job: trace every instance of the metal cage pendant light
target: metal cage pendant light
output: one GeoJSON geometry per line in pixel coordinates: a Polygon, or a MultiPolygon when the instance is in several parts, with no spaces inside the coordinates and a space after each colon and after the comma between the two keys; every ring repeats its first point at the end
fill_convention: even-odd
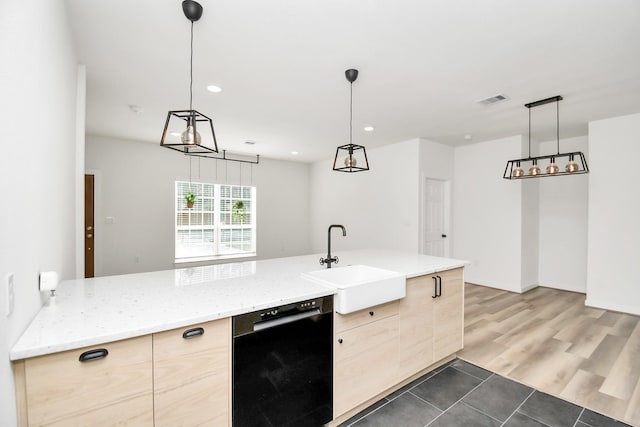
{"type": "Polygon", "coordinates": [[[333,170],[344,172],[357,172],[369,170],[369,166],[365,147],[357,144],[353,144],[352,140],[353,128],[353,82],[358,78],[358,70],[354,69],[349,69],[345,71],[346,78],[350,83],[350,111],[349,134],[349,144],[338,146],[336,152],[333,165],[333,170]],[[338,162],[344,157],[342,165],[338,162]]]}
{"type": "Polygon", "coordinates": [[[528,139],[529,152],[527,158],[517,159],[508,161],[503,175],[503,179],[517,179],[536,178],[553,176],[574,175],[589,173],[588,165],[585,157],[582,152],[574,152],[560,153],[559,148],[559,110],[558,103],[563,99],[561,95],[552,97],[526,104],[525,105],[529,110],[529,130],[528,139]],[[557,149],[555,154],[531,157],[531,108],[547,104],[552,102],[556,102],[556,135],[557,149]],[[567,162],[563,170],[557,164],[557,159],[567,158],[567,162]],[[539,164],[546,165],[543,170],[539,164]],[[530,163],[531,166],[527,168],[530,163]]]}
{"type": "Polygon", "coordinates": [[[190,71],[189,110],[174,110],[168,112],[161,140],[160,146],[172,149],[190,155],[200,155],[210,153],[218,153],[217,143],[211,118],[193,109],[193,24],[201,18],[203,10],[202,6],[194,0],[183,0],[182,6],[185,17],[191,22],[190,53],[190,71]]]}

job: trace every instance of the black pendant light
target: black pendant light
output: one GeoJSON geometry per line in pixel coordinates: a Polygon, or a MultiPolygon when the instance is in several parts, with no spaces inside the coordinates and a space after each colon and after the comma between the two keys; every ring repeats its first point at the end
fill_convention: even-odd
{"type": "Polygon", "coordinates": [[[527,158],[517,159],[508,161],[503,175],[503,179],[519,179],[569,175],[575,175],[589,173],[589,169],[583,152],[574,152],[560,153],[559,148],[559,110],[558,103],[563,99],[561,95],[552,97],[526,104],[525,105],[529,110],[529,153],[527,158]],[[531,109],[546,104],[556,102],[556,127],[557,147],[556,154],[531,157],[531,109]],[[568,162],[563,170],[556,164],[556,160],[560,158],[567,158],[568,162]],[[526,173],[521,164],[531,164],[526,173]],[[547,164],[543,173],[539,163],[547,164]],[[578,157],[579,162],[575,161],[578,157]]]}
{"type": "Polygon", "coordinates": [[[185,17],[191,22],[190,55],[190,84],[189,109],[168,111],[160,145],[190,155],[199,155],[218,152],[217,143],[211,118],[193,109],[193,23],[201,18],[204,9],[199,3],[193,0],[183,0],[182,6],[185,17]]]}
{"type": "Polygon", "coordinates": [[[337,148],[333,166],[333,170],[344,172],[357,172],[369,170],[369,166],[365,146],[357,145],[352,143],[353,123],[353,82],[358,78],[358,70],[354,69],[349,69],[345,71],[346,78],[350,83],[350,111],[349,134],[349,144],[338,146],[337,148]]]}

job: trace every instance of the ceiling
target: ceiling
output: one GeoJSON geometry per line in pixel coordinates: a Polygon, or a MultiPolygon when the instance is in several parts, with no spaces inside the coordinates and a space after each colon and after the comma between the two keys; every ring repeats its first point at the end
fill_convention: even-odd
{"type": "MultiPolygon", "coordinates": [[[[560,106],[560,138],[587,134],[588,121],[640,112],[640,0],[393,0],[202,0],[204,15],[194,26],[194,108],[213,118],[219,147],[233,152],[254,153],[267,157],[307,162],[332,158],[336,147],[349,141],[349,86],[343,71],[356,67],[361,74],[353,85],[353,142],[371,148],[419,137],[454,146],[527,133],[528,116],[523,104],[556,95],[565,97],[560,106]],[[486,107],[476,101],[501,93],[508,99],[486,107]],[[216,95],[205,89],[212,83],[224,89],[216,95]],[[362,130],[367,125],[376,127],[372,133],[362,130]]],[[[189,108],[189,21],[182,15],[181,0],[68,0],[68,9],[79,61],[87,66],[87,133],[159,143],[168,110],[189,108]],[[129,105],[140,106],[144,111],[134,114],[129,105]]],[[[532,109],[532,136],[535,141],[555,139],[555,107],[550,104],[532,109]]]]}

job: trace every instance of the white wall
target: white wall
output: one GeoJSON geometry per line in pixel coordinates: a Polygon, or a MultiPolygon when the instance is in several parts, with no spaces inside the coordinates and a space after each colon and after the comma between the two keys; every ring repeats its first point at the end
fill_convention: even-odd
{"type": "MultiPolygon", "coordinates": [[[[586,293],[587,273],[587,230],[589,174],[538,179],[539,185],[539,281],[541,285],[571,291],[586,293]]],[[[589,165],[588,140],[586,136],[560,140],[560,152],[583,151],[589,165]]],[[[548,141],[540,144],[540,152],[549,154],[556,152],[556,141],[548,141]]],[[[558,164],[563,169],[565,164],[558,164]]]]}
{"type": "Polygon", "coordinates": [[[521,213],[522,217],[521,228],[521,268],[520,291],[523,292],[538,286],[539,278],[539,183],[540,179],[528,179],[520,182],[508,181],[514,184],[521,185],[521,213]]]}
{"type": "Polygon", "coordinates": [[[86,169],[96,174],[96,276],[168,269],[174,268],[174,184],[176,180],[188,180],[190,164],[192,180],[197,181],[240,184],[257,186],[257,259],[271,258],[309,253],[309,165],[261,158],[258,165],[186,157],[177,152],[163,148],[156,144],[88,135],[86,145],[86,169]],[[113,217],[113,223],[106,223],[106,217],[113,217]]]}
{"type": "Polygon", "coordinates": [[[597,121],[589,123],[589,149],[590,157],[589,192],[587,295],[587,305],[640,314],[640,290],[637,265],[640,258],[640,190],[635,162],[640,156],[640,114],[626,116],[597,121]]]}
{"type": "Polygon", "coordinates": [[[0,215],[0,310],[0,418],[2,426],[13,426],[17,424],[13,378],[9,357],[10,349],[41,306],[41,298],[38,288],[39,271],[55,270],[65,279],[75,278],[75,186],[77,174],[75,163],[76,60],[68,28],[64,2],[60,0],[43,0],[30,2],[4,1],[0,4],[0,55],[2,62],[0,69],[0,114],[3,132],[2,153],[0,157],[0,181],[2,200],[0,215]],[[14,273],[15,291],[15,310],[9,318],[5,316],[6,295],[5,290],[6,275],[14,273]]]}
{"type": "Polygon", "coordinates": [[[332,251],[339,256],[340,250],[367,248],[382,248],[418,252],[419,240],[419,175],[418,171],[419,159],[418,152],[419,140],[417,139],[373,149],[367,149],[370,171],[354,173],[343,173],[332,170],[333,158],[314,163],[311,168],[310,188],[311,198],[311,243],[313,252],[327,253],[327,227],[331,224],[343,224],[346,228],[348,237],[344,237],[336,230],[332,242],[332,251]]]}
{"type": "Polygon", "coordinates": [[[419,156],[420,162],[419,164],[420,172],[428,178],[441,180],[445,181],[454,179],[454,147],[448,146],[421,138],[419,141],[419,156]]]}
{"type": "Polygon", "coordinates": [[[522,136],[514,136],[507,138],[459,147],[455,149],[453,213],[453,227],[455,231],[453,238],[453,258],[469,260],[472,264],[465,270],[465,281],[518,292],[522,291],[522,237],[522,183],[502,179],[502,175],[507,161],[522,156],[522,136]]]}

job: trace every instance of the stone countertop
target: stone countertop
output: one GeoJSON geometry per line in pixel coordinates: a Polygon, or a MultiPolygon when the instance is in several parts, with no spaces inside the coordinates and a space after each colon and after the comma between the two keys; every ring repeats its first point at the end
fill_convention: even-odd
{"type": "MultiPolygon", "coordinates": [[[[335,290],[302,278],[301,273],[323,269],[318,262],[322,254],[241,262],[153,272],[62,281],[57,288],[55,300],[42,307],[10,352],[10,360],[17,360],[119,340],[186,326],[290,303],[334,294],[335,290]]],[[[333,267],[362,264],[395,271],[404,274],[409,278],[468,265],[465,261],[409,253],[386,251],[361,250],[339,252],[340,263],[333,267]]]]}

